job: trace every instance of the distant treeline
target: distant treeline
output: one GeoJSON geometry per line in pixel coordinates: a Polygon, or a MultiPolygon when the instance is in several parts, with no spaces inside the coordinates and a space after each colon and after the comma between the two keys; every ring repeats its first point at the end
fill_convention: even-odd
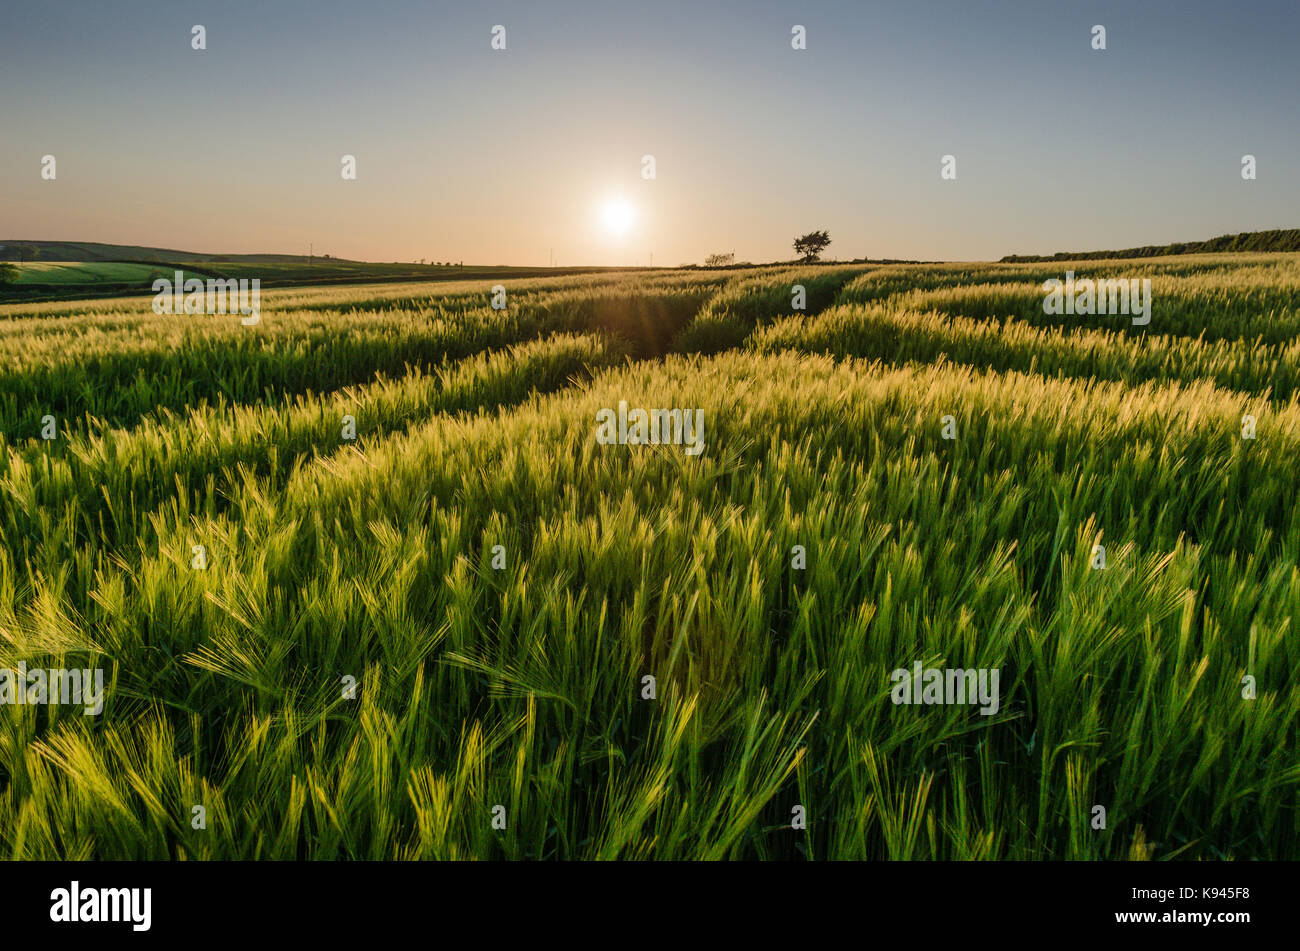
{"type": "Polygon", "coordinates": [[[1116,250],[1084,252],[1058,252],[1052,255],[1008,255],[1001,258],[1001,263],[1023,263],[1059,260],[1082,260],[1116,258],[1136,258],[1186,254],[1236,252],[1279,252],[1300,251],[1300,229],[1285,229],[1242,233],[1217,237],[1210,240],[1116,250]]]}

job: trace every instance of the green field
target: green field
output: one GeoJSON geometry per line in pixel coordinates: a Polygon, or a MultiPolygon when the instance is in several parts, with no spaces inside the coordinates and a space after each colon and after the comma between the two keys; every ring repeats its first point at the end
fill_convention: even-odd
{"type": "Polygon", "coordinates": [[[128,262],[27,262],[17,266],[16,284],[51,284],[55,285],[74,284],[82,285],[110,282],[125,282],[147,284],[160,277],[173,278],[175,269],[162,265],[128,262]]]}
{"type": "Polygon", "coordinates": [[[102,668],[104,707],[0,705],[0,856],[11,858],[1258,859],[1300,859],[1300,520],[1295,504],[1300,438],[1300,254],[1223,254],[1070,263],[850,266],[588,275],[507,281],[506,308],[493,309],[489,280],[264,290],[260,325],[224,316],[154,316],[149,297],[0,306],[0,668],[102,668]],[[1151,279],[1151,318],[1044,315],[1043,280],[1084,276],[1151,279]],[[891,671],[914,665],[1000,671],[998,707],[894,704],[891,671]],[[700,410],[702,452],[599,442],[597,415],[620,406],[700,410]]]}
{"type": "Polygon", "coordinates": [[[368,285],[373,283],[487,281],[608,273],[615,269],[599,267],[528,267],[501,265],[466,265],[450,262],[373,262],[290,254],[247,254],[217,255],[158,248],[78,242],[0,241],[0,305],[136,296],[151,293],[155,278],[174,280],[177,270],[186,278],[257,279],[264,288],[310,287],[337,284],[368,285]],[[15,269],[12,279],[3,272],[11,265],[15,269]]]}

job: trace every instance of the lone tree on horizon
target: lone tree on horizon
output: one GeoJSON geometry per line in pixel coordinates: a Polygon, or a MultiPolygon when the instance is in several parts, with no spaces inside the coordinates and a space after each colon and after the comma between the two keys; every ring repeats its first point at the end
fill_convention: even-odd
{"type": "Polygon", "coordinates": [[[793,244],[794,250],[802,256],[804,263],[815,263],[826,248],[832,242],[826,230],[812,232],[796,238],[793,244]]]}

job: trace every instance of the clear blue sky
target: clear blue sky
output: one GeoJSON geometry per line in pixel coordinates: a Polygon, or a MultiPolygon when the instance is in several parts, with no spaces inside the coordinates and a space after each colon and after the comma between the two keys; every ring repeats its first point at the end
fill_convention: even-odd
{"type": "Polygon", "coordinates": [[[742,261],[789,258],[794,234],[825,227],[834,238],[830,255],[984,260],[1009,253],[1125,247],[1300,225],[1300,2],[993,0],[886,2],[640,2],[557,0],[461,3],[329,0],[110,2],[6,4],[0,52],[0,237],[144,244],[217,252],[315,251],[373,260],[451,259],[477,263],[636,263],[677,264],[733,248],[742,261]],[[627,202],[636,218],[623,236],[604,228],[600,211],[611,201],[627,202]],[[1239,163],[1246,152],[1258,159],[1258,181],[1242,182],[1239,163]],[[340,179],[340,157],[357,155],[357,182],[340,179]],[[939,179],[943,154],[957,156],[957,181],[939,179]],[[791,50],[792,25],[807,26],[808,50],[791,50]],[[191,25],[207,27],[207,50],[190,49],[191,25]],[[1108,50],[1090,49],[1092,25],[1106,26],[1108,50]],[[494,24],[507,27],[507,51],[489,48],[494,24]],[[44,154],[57,157],[57,181],[39,178],[44,154]],[[655,155],[657,179],[642,181],[641,155],[655,155]]]}

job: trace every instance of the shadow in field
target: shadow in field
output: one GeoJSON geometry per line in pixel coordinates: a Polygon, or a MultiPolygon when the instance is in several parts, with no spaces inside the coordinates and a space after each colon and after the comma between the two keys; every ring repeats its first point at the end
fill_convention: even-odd
{"type": "Polygon", "coordinates": [[[597,332],[607,334],[622,342],[633,359],[655,358],[670,352],[672,340],[693,320],[712,292],[681,291],[655,294],[606,295],[582,299],[574,297],[554,302],[546,307],[548,322],[555,321],[555,329],[573,332],[597,332]]]}

